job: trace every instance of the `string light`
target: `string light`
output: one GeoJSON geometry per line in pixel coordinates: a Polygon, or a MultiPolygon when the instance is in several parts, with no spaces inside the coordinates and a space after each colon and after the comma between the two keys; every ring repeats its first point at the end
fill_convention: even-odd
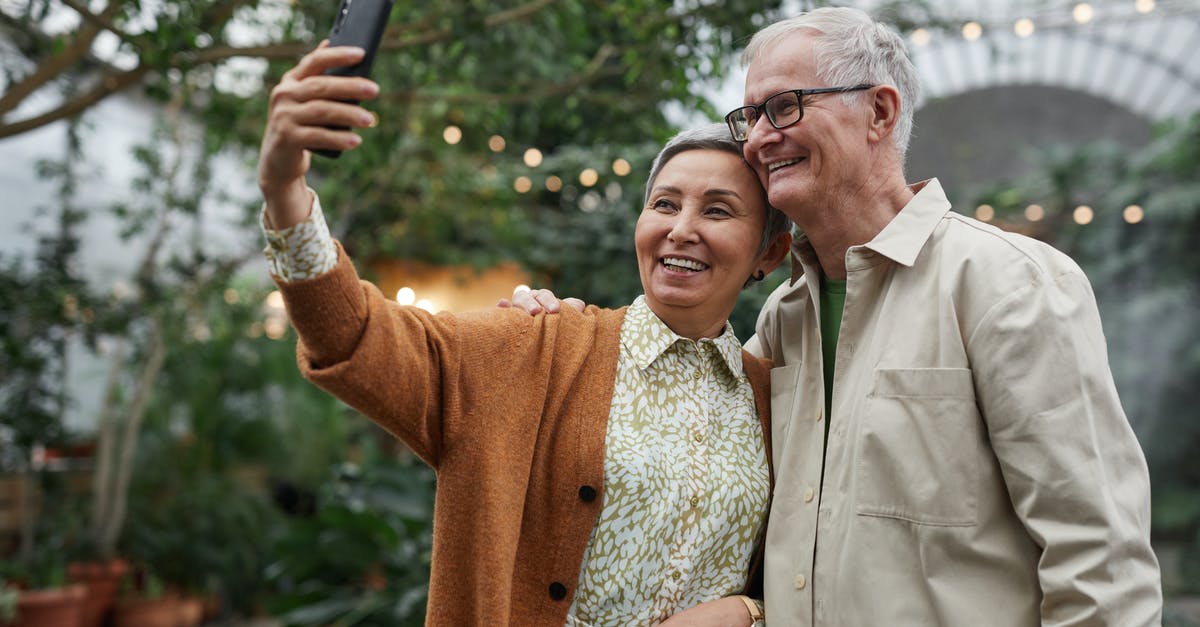
{"type": "Polygon", "coordinates": [[[913,44],[919,47],[923,47],[929,44],[931,40],[931,34],[926,28],[917,28],[910,34],[910,38],[913,44]]]}
{"type": "Polygon", "coordinates": [[[966,22],[962,28],[963,37],[968,41],[975,41],[981,37],[983,30],[982,25],[976,21],[966,22]]]}
{"type": "Polygon", "coordinates": [[[1073,219],[1077,224],[1084,225],[1091,223],[1094,218],[1094,211],[1090,206],[1082,205],[1076,208],[1073,213],[1073,219]]]}
{"type": "Polygon", "coordinates": [[[1123,217],[1126,222],[1130,224],[1136,224],[1141,222],[1144,218],[1144,211],[1141,206],[1134,204],[1126,207],[1123,212],[1123,217]]]}
{"type": "Polygon", "coordinates": [[[424,310],[430,313],[437,313],[438,309],[433,302],[428,299],[421,299],[415,303],[415,306],[420,309],[424,310]]]}
{"type": "Polygon", "coordinates": [[[529,148],[524,152],[523,160],[526,166],[533,168],[539,167],[543,160],[543,155],[541,151],[535,148],[529,148]]]}
{"type": "Polygon", "coordinates": [[[415,292],[411,287],[401,287],[397,293],[396,300],[400,305],[407,306],[414,304],[416,299],[415,292]]]}
{"type": "Polygon", "coordinates": [[[978,206],[975,212],[976,218],[984,222],[990,222],[995,216],[994,208],[991,205],[983,204],[978,206]]]}
{"type": "Polygon", "coordinates": [[[598,172],[592,168],[587,168],[582,171],[579,176],[579,182],[586,187],[592,187],[598,182],[599,178],[598,172]]]}
{"type": "Polygon", "coordinates": [[[520,193],[528,193],[532,188],[532,182],[530,178],[526,176],[520,176],[515,179],[513,184],[514,190],[520,193]]]}
{"type": "Polygon", "coordinates": [[[618,176],[627,176],[631,171],[631,164],[626,160],[622,158],[617,158],[612,164],[612,171],[618,176]]]}
{"type": "Polygon", "coordinates": [[[1045,215],[1045,211],[1043,207],[1037,204],[1032,204],[1025,208],[1024,214],[1027,220],[1031,222],[1036,222],[1042,220],[1045,215]]]}
{"type": "Polygon", "coordinates": [[[232,305],[239,303],[240,298],[239,294],[236,289],[232,288],[228,288],[224,290],[223,297],[224,300],[227,304],[232,305]]]}
{"type": "Polygon", "coordinates": [[[1152,12],[1155,8],[1155,0],[1136,0],[1135,5],[1136,12],[1144,14],[1152,12]]]}
{"type": "Polygon", "coordinates": [[[488,145],[491,150],[498,153],[503,151],[506,146],[506,141],[501,135],[491,135],[488,140],[488,145]]]}
{"type": "Polygon", "coordinates": [[[462,140],[463,134],[461,129],[458,126],[450,125],[443,130],[443,138],[446,143],[452,145],[456,145],[462,140]]]}
{"type": "Polygon", "coordinates": [[[1021,38],[1026,38],[1032,35],[1035,30],[1034,22],[1028,18],[1021,18],[1016,21],[1014,25],[1014,33],[1021,38]]]}
{"type": "Polygon", "coordinates": [[[554,175],[552,175],[546,178],[545,185],[546,189],[551,192],[557,192],[561,190],[563,186],[563,182],[561,178],[554,175]]]}
{"type": "Polygon", "coordinates": [[[1074,6],[1072,13],[1073,18],[1077,23],[1082,24],[1090,22],[1094,16],[1094,11],[1092,6],[1087,3],[1080,3],[1074,6]]]}

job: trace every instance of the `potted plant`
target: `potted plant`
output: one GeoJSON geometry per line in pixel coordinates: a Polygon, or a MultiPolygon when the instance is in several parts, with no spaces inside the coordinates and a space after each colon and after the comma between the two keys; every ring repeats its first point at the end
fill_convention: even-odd
{"type": "Polygon", "coordinates": [[[0,620],[9,620],[1,624],[17,627],[81,627],[87,588],[81,585],[68,583],[65,574],[65,563],[51,551],[42,551],[32,557],[21,558],[4,563],[0,569],[0,620]]]}

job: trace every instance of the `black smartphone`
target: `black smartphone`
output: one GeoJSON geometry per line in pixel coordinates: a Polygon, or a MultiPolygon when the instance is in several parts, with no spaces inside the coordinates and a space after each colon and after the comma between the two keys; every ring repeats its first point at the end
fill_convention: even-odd
{"type": "MultiPolygon", "coordinates": [[[[340,0],[340,5],[329,38],[331,46],[349,45],[363,48],[365,52],[363,59],[356,65],[331,69],[324,72],[330,75],[368,77],[383,35],[393,4],[393,0],[340,0]]],[[[314,149],[314,153],[331,158],[338,158],[342,151],[320,149],[314,149]]],[[[346,127],[333,127],[344,131],[346,127]]],[[[359,101],[352,101],[355,105],[359,101]]]]}

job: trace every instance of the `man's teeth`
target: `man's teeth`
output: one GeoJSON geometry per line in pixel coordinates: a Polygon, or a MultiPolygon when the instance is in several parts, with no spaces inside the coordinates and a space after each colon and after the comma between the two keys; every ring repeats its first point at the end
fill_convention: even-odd
{"type": "Polygon", "coordinates": [[[662,263],[670,269],[678,270],[701,271],[707,269],[707,265],[697,261],[679,258],[663,258],[662,263]]]}
{"type": "Polygon", "coordinates": [[[768,171],[774,171],[781,168],[798,163],[804,159],[802,158],[796,158],[772,163],[768,165],[768,171]]]}

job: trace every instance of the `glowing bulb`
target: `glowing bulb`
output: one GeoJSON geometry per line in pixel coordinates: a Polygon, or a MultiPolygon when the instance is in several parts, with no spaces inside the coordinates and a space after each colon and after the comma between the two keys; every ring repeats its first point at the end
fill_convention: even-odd
{"type": "Polygon", "coordinates": [[[977,219],[985,222],[989,222],[994,218],[995,214],[994,208],[991,205],[983,204],[978,206],[975,213],[977,219]]]}
{"type": "Polygon", "coordinates": [[[1094,218],[1094,212],[1092,208],[1086,205],[1081,205],[1074,210],[1073,215],[1073,219],[1077,224],[1084,225],[1091,223],[1094,218]]]}
{"type": "Polygon", "coordinates": [[[1135,8],[1138,13],[1148,13],[1153,11],[1155,7],[1155,0],[1136,0],[1135,4],[1135,8]]]}
{"type": "Polygon", "coordinates": [[[1136,224],[1141,222],[1144,218],[1144,209],[1137,204],[1127,206],[1124,210],[1123,215],[1126,222],[1130,224],[1136,224]]]}
{"type": "Polygon", "coordinates": [[[437,313],[437,309],[433,302],[427,299],[421,299],[415,303],[415,306],[430,313],[437,313]]]}
{"type": "Polygon", "coordinates": [[[590,187],[594,185],[598,182],[599,178],[598,172],[594,169],[588,168],[582,171],[579,176],[579,180],[582,185],[586,187],[590,187]]]}
{"type": "Polygon", "coordinates": [[[612,171],[618,176],[627,176],[631,171],[631,166],[629,162],[622,158],[617,158],[612,164],[612,171]]]}
{"type": "Polygon", "coordinates": [[[929,44],[931,40],[931,35],[929,31],[923,28],[917,28],[910,34],[910,38],[914,45],[919,47],[923,47],[929,44]]]}
{"type": "Polygon", "coordinates": [[[415,291],[409,287],[401,287],[398,291],[396,297],[397,302],[401,305],[408,306],[414,304],[416,298],[415,291]]]}
{"type": "Polygon", "coordinates": [[[983,32],[982,25],[977,22],[971,21],[973,22],[967,22],[962,28],[963,38],[969,41],[974,41],[980,38],[983,32]]]}
{"type": "Polygon", "coordinates": [[[552,175],[547,178],[545,182],[545,186],[548,191],[557,192],[561,190],[563,186],[563,182],[560,177],[552,175]]]}
{"type": "Polygon", "coordinates": [[[531,291],[531,289],[528,285],[522,284],[518,284],[514,289],[514,293],[525,292],[531,291]]]}
{"type": "Polygon", "coordinates": [[[462,139],[463,135],[462,131],[458,126],[450,125],[443,130],[443,138],[446,143],[452,145],[458,144],[462,139]]]}
{"type": "Polygon", "coordinates": [[[1034,22],[1028,18],[1021,18],[1014,23],[1014,33],[1021,38],[1026,38],[1032,35],[1035,30],[1034,22]]]}
{"type": "Polygon", "coordinates": [[[226,303],[230,305],[236,304],[239,302],[240,298],[239,294],[236,289],[232,288],[227,288],[223,294],[223,298],[226,303]]]}
{"type": "Polygon", "coordinates": [[[530,178],[526,176],[519,176],[514,181],[513,188],[519,193],[528,193],[532,188],[532,182],[530,178]]]}
{"type": "Polygon", "coordinates": [[[1045,212],[1043,207],[1037,204],[1031,204],[1025,209],[1024,214],[1027,220],[1034,222],[1040,221],[1044,218],[1045,212]]]}
{"type": "Polygon", "coordinates": [[[488,145],[493,152],[500,152],[504,150],[506,146],[506,141],[502,136],[496,135],[489,136],[488,145]]]}
{"type": "Polygon", "coordinates": [[[1086,23],[1092,20],[1094,16],[1094,11],[1092,6],[1087,3],[1079,3],[1074,7],[1072,12],[1073,18],[1077,23],[1082,24],[1086,23]]]}
{"type": "Polygon", "coordinates": [[[525,151],[523,158],[524,163],[530,168],[537,167],[543,162],[543,155],[541,151],[535,148],[530,148],[525,151]]]}
{"type": "Polygon", "coordinates": [[[275,309],[284,309],[285,306],[283,297],[280,291],[276,290],[268,294],[265,300],[265,304],[268,308],[275,309]]]}

